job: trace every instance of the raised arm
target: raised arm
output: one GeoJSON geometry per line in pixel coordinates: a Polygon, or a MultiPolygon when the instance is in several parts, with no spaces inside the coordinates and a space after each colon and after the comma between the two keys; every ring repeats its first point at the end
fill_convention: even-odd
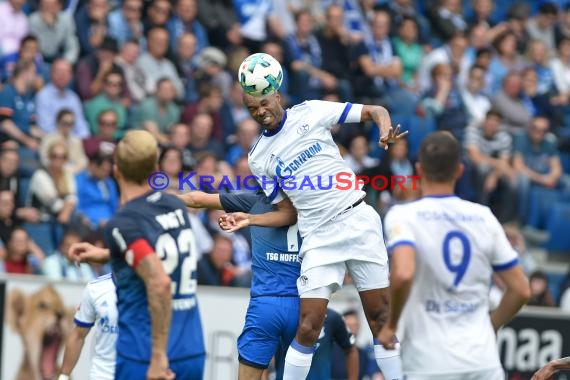
{"type": "Polygon", "coordinates": [[[393,128],[391,119],[388,110],[382,106],[368,105],[364,105],[361,112],[361,122],[372,121],[377,124],[380,131],[380,137],[379,146],[388,149],[388,144],[400,139],[407,135],[408,131],[400,133],[400,125],[398,124],[394,130],[393,128]]]}
{"type": "Polygon", "coordinates": [[[276,210],[261,214],[251,214],[238,212],[224,215],[219,220],[220,226],[225,230],[229,232],[233,232],[251,225],[266,227],[280,227],[292,225],[297,222],[297,212],[289,199],[285,198],[280,202],[274,205],[276,210]]]}

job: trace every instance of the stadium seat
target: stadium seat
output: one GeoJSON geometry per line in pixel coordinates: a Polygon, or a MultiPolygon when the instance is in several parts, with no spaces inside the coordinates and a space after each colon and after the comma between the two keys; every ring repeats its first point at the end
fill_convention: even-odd
{"type": "Polygon", "coordinates": [[[546,228],[546,224],[548,219],[548,214],[553,208],[553,206],[562,200],[562,192],[557,189],[552,189],[532,186],[529,193],[528,212],[528,216],[525,224],[531,227],[542,230],[542,229],[546,228]]]}
{"type": "Polygon", "coordinates": [[[559,202],[552,205],[548,214],[546,225],[546,229],[550,236],[550,240],[546,243],[544,248],[553,253],[566,253],[570,254],[570,240],[568,235],[570,223],[570,205],[566,202],[559,202]]]}
{"type": "Polygon", "coordinates": [[[54,241],[53,232],[53,227],[52,223],[48,222],[43,222],[41,223],[25,223],[23,226],[30,236],[31,239],[42,249],[46,256],[50,255],[55,251],[56,245],[54,241]]]}
{"type": "Polygon", "coordinates": [[[26,205],[27,201],[28,193],[29,191],[30,179],[25,177],[21,177],[19,183],[20,188],[19,191],[19,199],[15,201],[20,205],[26,205]]]}
{"type": "Polygon", "coordinates": [[[569,174],[570,174],[570,153],[561,153],[560,156],[561,161],[564,172],[564,173],[569,174]]]}
{"type": "Polygon", "coordinates": [[[428,116],[422,117],[413,115],[406,120],[408,124],[405,128],[405,130],[409,130],[408,136],[407,136],[409,144],[409,154],[413,161],[417,157],[421,143],[426,136],[436,130],[436,124],[434,118],[428,116]]]}

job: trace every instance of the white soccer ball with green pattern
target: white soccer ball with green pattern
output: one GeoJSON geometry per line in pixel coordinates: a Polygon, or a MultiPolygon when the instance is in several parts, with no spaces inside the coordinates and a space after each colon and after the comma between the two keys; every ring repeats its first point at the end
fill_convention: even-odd
{"type": "Polygon", "coordinates": [[[242,88],[246,93],[256,97],[262,97],[278,91],[282,83],[283,77],[283,73],[282,68],[279,62],[269,54],[261,53],[257,53],[249,56],[243,61],[239,68],[238,79],[242,88]]]}

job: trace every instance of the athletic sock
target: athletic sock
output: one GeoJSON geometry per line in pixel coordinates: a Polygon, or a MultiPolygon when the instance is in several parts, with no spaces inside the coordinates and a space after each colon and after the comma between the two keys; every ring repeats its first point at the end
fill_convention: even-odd
{"type": "Polygon", "coordinates": [[[393,350],[386,350],[380,343],[377,339],[374,339],[374,348],[375,358],[385,380],[402,380],[403,378],[402,367],[400,355],[400,347],[399,343],[396,344],[396,348],[393,350]]]}
{"type": "Polygon", "coordinates": [[[300,344],[294,338],[286,354],[284,369],[283,380],[305,380],[310,370],[313,355],[314,351],[313,347],[307,347],[300,344]]]}

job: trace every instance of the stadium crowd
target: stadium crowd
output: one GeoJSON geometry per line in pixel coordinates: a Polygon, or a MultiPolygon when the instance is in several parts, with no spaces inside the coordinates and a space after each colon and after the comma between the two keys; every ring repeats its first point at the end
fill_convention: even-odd
{"type": "MultiPolygon", "coordinates": [[[[390,110],[393,122],[410,131],[407,141],[397,142],[386,152],[377,147],[377,128],[367,124],[333,130],[337,143],[355,174],[412,176],[420,139],[433,130],[450,130],[465,147],[465,173],[456,190],[459,196],[490,206],[505,227],[533,282],[534,305],[570,307],[570,274],[556,297],[549,293],[547,279],[526,250],[525,236],[543,240],[564,238],[543,232],[569,222],[570,178],[570,2],[469,0],[359,0],[122,0],[2,0],[0,6],[0,272],[46,275],[50,278],[86,281],[109,271],[108,266],[75,266],[64,257],[67,247],[80,239],[102,245],[101,228],[119,206],[119,195],[112,177],[113,151],[117,140],[129,129],[141,128],[153,133],[163,148],[158,165],[170,179],[169,192],[181,193],[191,188],[178,189],[179,173],[196,173],[193,179],[213,174],[215,188],[224,177],[237,181],[250,174],[246,156],[261,130],[243,106],[237,74],[241,61],[252,52],[268,52],[282,63],[285,74],[281,90],[286,107],[311,99],[381,104],[390,110]]],[[[199,210],[190,214],[199,245],[198,283],[223,286],[249,286],[251,258],[249,232],[226,234],[216,223],[222,211],[199,210]]],[[[382,216],[390,205],[416,199],[420,193],[408,186],[380,191],[367,184],[368,200],[382,216]]],[[[238,191],[227,184],[222,191],[238,191]]]]}

